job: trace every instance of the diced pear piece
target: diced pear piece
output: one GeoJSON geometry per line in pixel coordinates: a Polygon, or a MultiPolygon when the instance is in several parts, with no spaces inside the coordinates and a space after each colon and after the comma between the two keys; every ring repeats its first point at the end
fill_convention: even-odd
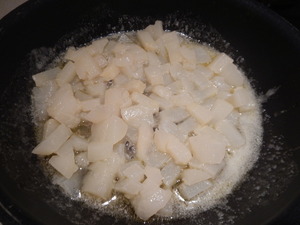
{"type": "Polygon", "coordinates": [[[253,109],[255,105],[252,95],[252,93],[248,90],[242,87],[238,87],[234,89],[234,92],[231,98],[231,101],[234,107],[238,108],[242,111],[247,111],[253,109]]]}
{"type": "Polygon", "coordinates": [[[165,207],[169,200],[171,199],[172,193],[170,190],[165,190],[161,188],[158,187],[154,189],[150,189],[146,194],[145,191],[143,195],[138,195],[131,201],[133,206],[135,210],[136,215],[143,220],[147,220],[161,209],[165,207]]]}
{"type": "Polygon", "coordinates": [[[173,138],[172,137],[171,134],[168,133],[164,131],[156,130],[154,134],[154,142],[158,150],[164,153],[168,152],[167,151],[167,145],[169,141],[169,139],[173,138]]]}
{"type": "Polygon", "coordinates": [[[144,105],[137,104],[139,105],[134,105],[126,108],[122,108],[121,111],[122,118],[131,126],[138,128],[142,123],[146,122],[151,126],[155,125],[154,124],[153,112],[152,111],[149,107],[145,107],[144,105]]]}
{"type": "Polygon", "coordinates": [[[146,163],[146,165],[154,167],[159,168],[163,167],[165,163],[167,163],[171,158],[168,154],[160,152],[161,151],[151,151],[149,154],[147,159],[145,163],[146,163]]]}
{"type": "Polygon", "coordinates": [[[193,103],[194,102],[193,99],[189,93],[185,92],[171,96],[170,100],[172,101],[175,106],[185,107],[186,106],[189,104],[193,103]]]}
{"type": "Polygon", "coordinates": [[[225,83],[226,81],[229,85],[236,86],[234,87],[242,86],[244,82],[244,78],[245,79],[242,73],[237,67],[237,66],[232,63],[224,67],[220,74],[220,76],[224,77],[225,83]]]}
{"type": "Polygon", "coordinates": [[[176,163],[180,165],[184,165],[188,163],[192,158],[192,155],[188,147],[186,146],[175,137],[176,136],[171,135],[169,139],[166,147],[167,153],[169,153],[172,157],[175,162],[176,163]]]}
{"type": "Polygon", "coordinates": [[[89,99],[87,100],[81,101],[81,107],[83,111],[90,111],[97,107],[98,106],[100,106],[100,98],[91,98],[93,99],[89,99]]]}
{"type": "Polygon", "coordinates": [[[204,47],[200,46],[193,46],[195,49],[196,59],[198,63],[203,63],[201,64],[208,63],[211,61],[211,57],[210,56],[204,47]]]}
{"type": "Polygon", "coordinates": [[[184,109],[180,107],[175,107],[167,109],[166,109],[160,112],[160,119],[163,120],[168,120],[172,122],[177,123],[181,122],[187,118],[189,117],[189,113],[184,109]]]}
{"type": "Polygon", "coordinates": [[[175,184],[179,176],[181,171],[181,167],[177,165],[172,161],[170,161],[161,169],[161,173],[163,177],[163,183],[168,187],[170,187],[175,184]]]}
{"type": "Polygon", "coordinates": [[[154,25],[150,25],[144,29],[149,32],[154,39],[155,40],[159,38],[159,37],[163,35],[164,31],[163,28],[162,21],[157,21],[159,20],[155,21],[154,25]]]}
{"type": "Polygon", "coordinates": [[[84,116],[84,119],[89,121],[93,123],[99,123],[107,119],[112,115],[114,114],[114,107],[111,105],[110,104],[108,105],[104,104],[106,105],[101,105],[97,106],[94,108],[84,116]]]}
{"type": "Polygon", "coordinates": [[[92,141],[107,142],[112,144],[116,144],[118,142],[123,139],[123,138],[126,134],[128,127],[128,125],[120,118],[116,116],[112,115],[112,116],[102,122],[97,124],[93,124],[91,129],[92,141]]]}
{"type": "Polygon", "coordinates": [[[206,180],[212,177],[211,174],[208,173],[202,170],[198,169],[184,169],[182,173],[182,179],[184,183],[188,185],[192,185],[198,183],[198,182],[206,180]]]}
{"type": "Polygon", "coordinates": [[[112,64],[107,65],[104,69],[100,75],[104,80],[105,81],[113,80],[120,72],[120,70],[115,64],[111,63],[112,64]]]}
{"type": "Polygon", "coordinates": [[[69,83],[74,79],[76,75],[75,66],[73,62],[69,61],[63,68],[61,71],[59,71],[56,77],[56,81],[60,87],[67,83],[69,83]]]}
{"type": "Polygon", "coordinates": [[[155,113],[159,111],[159,104],[154,100],[150,98],[143,94],[137,92],[133,92],[131,95],[131,97],[132,101],[136,103],[144,106],[148,108],[151,112],[155,113]]]}
{"type": "Polygon", "coordinates": [[[142,123],[140,127],[138,129],[138,138],[136,146],[137,150],[136,155],[139,160],[146,161],[148,157],[148,153],[152,145],[153,135],[153,129],[149,124],[145,122],[146,123],[142,123]]]}
{"type": "Polygon", "coordinates": [[[51,80],[55,79],[57,75],[61,70],[59,67],[55,67],[55,68],[47,70],[37,74],[33,75],[32,77],[35,83],[36,87],[40,87],[44,85],[50,80],[51,80]]]}
{"type": "Polygon", "coordinates": [[[69,142],[65,142],[65,143],[57,152],[58,155],[56,155],[52,156],[49,160],[49,164],[53,167],[60,173],[65,177],[68,179],[72,177],[73,174],[77,171],[78,167],[75,163],[73,148],[71,143],[69,142]]]}
{"type": "Polygon", "coordinates": [[[125,85],[124,83],[124,88],[130,93],[136,92],[141,93],[143,93],[146,87],[146,84],[143,82],[139,80],[133,79],[131,80],[129,80],[125,85]]]}
{"type": "Polygon", "coordinates": [[[140,192],[142,188],[142,184],[138,181],[133,179],[126,178],[122,180],[120,180],[116,183],[114,188],[115,190],[124,194],[132,196],[132,195],[136,195],[140,192]]]}
{"type": "Polygon", "coordinates": [[[214,123],[221,120],[225,119],[233,110],[233,106],[228,102],[226,100],[218,99],[217,99],[214,103],[211,110],[212,116],[213,117],[212,120],[214,123]]]}
{"type": "Polygon", "coordinates": [[[161,67],[163,66],[152,66],[150,65],[144,69],[147,80],[151,85],[163,85],[164,83],[163,75],[164,73],[164,68],[161,67]]]}
{"type": "Polygon", "coordinates": [[[192,104],[187,105],[187,109],[190,114],[200,123],[203,124],[203,125],[208,123],[212,119],[212,115],[211,111],[207,108],[199,104],[195,103],[190,103],[192,104]]]}
{"type": "Polygon", "coordinates": [[[87,152],[82,152],[80,153],[75,155],[75,162],[78,167],[83,168],[87,168],[87,167],[89,164],[90,163],[87,157],[87,152]]]}
{"type": "Polygon", "coordinates": [[[213,184],[209,181],[201,181],[201,182],[191,185],[190,186],[183,183],[179,185],[178,189],[183,198],[187,200],[190,200],[202,192],[206,190],[212,186],[213,184]]]}
{"type": "Polygon", "coordinates": [[[48,137],[41,142],[33,149],[32,153],[40,155],[49,155],[56,152],[67,140],[72,134],[72,131],[67,127],[63,124],[60,124],[52,133],[48,135],[48,137]]]}
{"type": "Polygon", "coordinates": [[[189,162],[190,169],[191,168],[193,168],[202,170],[206,172],[212,176],[213,178],[224,168],[225,164],[224,160],[219,164],[208,164],[202,163],[198,160],[194,158],[189,162]]]}
{"type": "Polygon", "coordinates": [[[138,39],[141,43],[144,49],[148,51],[156,52],[158,51],[158,47],[156,43],[151,35],[148,31],[144,30],[139,30],[141,31],[137,31],[137,37],[138,39]]]}
{"type": "Polygon", "coordinates": [[[197,135],[189,138],[190,147],[194,157],[200,161],[200,162],[205,163],[212,164],[221,163],[225,155],[226,147],[227,144],[223,136],[219,133],[213,129],[208,127],[204,127],[199,132],[198,130],[197,135]]]}
{"type": "Polygon", "coordinates": [[[111,157],[111,156],[113,152],[113,145],[111,142],[99,141],[93,141],[88,144],[88,160],[91,162],[95,162],[100,160],[104,160],[111,157]]]}
{"type": "Polygon", "coordinates": [[[109,42],[107,38],[103,38],[93,41],[91,47],[93,48],[94,54],[99,53],[101,53],[99,54],[103,53],[105,47],[108,43],[109,42]]]}
{"type": "Polygon", "coordinates": [[[159,169],[155,167],[150,166],[146,166],[145,169],[145,173],[146,179],[143,183],[144,185],[148,183],[149,182],[158,187],[161,185],[163,177],[162,176],[160,169],[159,169]]]}
{"type": "Polygon", "coordinates": [[[152,92],[163,98],[168,100],[172,95],[172,91],[171,91],[166,87],[161,85],[157,85],[153,87],[152,92]]]}
{"type": "Polygon", "coordinates": [[[51,102],[47,110],[49,115],[61,123],[64,124],[69,127],[72,128],[76,127],[80,121],[80,119],[77,115],[79,112],[81,108],[80,103],[75,98],[73,94],[72,88],[70,84],[66,84],[60,88],[54,95],[51,99],[51,102]]]}
{"type": "Polygon", "coordinates": [[[49,119],[48,119],[45,123],[43,127],[43,140],[47,138],[59,125],[59,122],[51,118],[49,119]]]}
{"type": "Polygon", "coordinates": [[[130,106],[132,103],[131,99],[127,90],[123,88],[117,88],[119,87],[114,88],[111,88],[105,91],[105,99],[104,101],[105,105],[112,105],[114,109],[115,115],[119,115],[120,113],[120,109],[130,106]]]}
{"type": "Polygon", "coordinates": [[[78,50],[78,54],[76,58],[75,56],[74,62],[75,60],[75,69],[78,76],[81,80],[92,79],[100,75],[101,71],[97,64],[93,58],[88,52],[87,50],[83,48],[84,49],[78,50]]]}
{"type": "Polygon", "coordinates": [[[228,140],[231,146],[235,148],[241,147],[241,146],[245,144],[245,139],[240,132],[230,121],[226,120],[221,120],[223,121],[219,121],[215,126],[216,130],[224,134],[224,135],[228,140]]]}
{"type": "Polygon", "coordinates": [[[125,163],[121,168],[120,175],[121,173],[121,177],[125,177],[131,179],[136,180],[140,182],[144,180],[144,175],[145,173],[144,168],[141,162],[139,161],[132,161],[125,163]]]}
{"type": "Polygon", "coordinates": [[[166,47],[170,63],[179,63],[182,61],[182,57],[179,50],[180,48],[180,42],[178,36],[176,32],[165,32],[161,37],[165,46],[166,47]]]}
{"type": "Polygon", "coordinates": [[[233,62],[233,59],[229,57],[229,56],[224,53],[220,53],[222,54],[217,55],[213,60],[208,66],[212,71],[216,73],[220,73],[227,65],[233,62]]]}

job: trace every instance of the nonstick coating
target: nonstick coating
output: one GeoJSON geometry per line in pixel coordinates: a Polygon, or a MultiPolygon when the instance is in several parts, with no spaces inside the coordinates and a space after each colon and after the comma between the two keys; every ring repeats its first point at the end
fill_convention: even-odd
{"type": "Polygon", "coordinates": [[[36,1],[28,2],[0,21],[0,72],[1,76],[0,121],[0,191],[37,224],[144,224],[140,221],[127,220],[120,216],[104,215],[80,202],[72,201],[61,193],[58,187],[51,184],[49,177],[45,176],[39,160],[31,152],[36,143],[34,127],[31,114],[31,90],[33,86],[31,75],[44,69],[59,54],[71,45],[80,46],[96,38],[117,32],[141,29],[159,19],[163,21],[166,29],[179,31],[230,55],[246,73],[258,95],[267,100],[263,103],[264,131],[264,139],[259,159],[242,183],[220,206],[190,218],[165,221],[150,221],[146,224],[265,224],[271,221],[285,209],[291,202],[299,197],[300,189],[300,178],[299,169],[300,163],[299,144],[300,122],[299,117],[300,91],[299,87],[300,79],[300,36],[298,31],[271,11],[250,1],[231,0],[183,1],[102,1],[98,0],[84,1],[36,1]]]}

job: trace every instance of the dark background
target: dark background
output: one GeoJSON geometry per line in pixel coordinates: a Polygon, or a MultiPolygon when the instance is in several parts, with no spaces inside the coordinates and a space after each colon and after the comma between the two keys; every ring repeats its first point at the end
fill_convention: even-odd
{"type": "MultiPolygon", "coordinates": [[[[269,8],[274,11],[286,20],[292,24],[300,30],[300,0],[253,0],[265,5],[269,8]]],[[[0,225],[34,225],[36,224],[32,221],[17,208],[4,196],[0,192],[0,225]]],[[[298,199],[287,209],[285,211],[282,215],[269,225],[300,225],[300,199],[298,199]]]]}

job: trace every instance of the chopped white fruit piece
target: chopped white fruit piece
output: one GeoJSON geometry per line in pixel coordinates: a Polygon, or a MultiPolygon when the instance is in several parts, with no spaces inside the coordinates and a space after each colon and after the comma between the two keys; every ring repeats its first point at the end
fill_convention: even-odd
{"type": "Polygon", "coordinates": [[[57,152],[58,155],[56,155],[52,156],[49,160],[49,164],[53,167],[60,173],[65,177],[69,179],[70,178],[72,177],[73,173],[75,173],[77,171],[78,167],[75,163],[74,156],[73,148],[70,142],[65,142],[65,144],[61,146],[61,147],[57,152]]]}
{"type": "Polygon", "coordinates": [[[206,180],[212,177],[211,174],[208,173],[202,170],[198,169],[184,169],[182,173],[182,179],[184,183],[188,185],[192,185],[198,183],[198,182],[206,180]]]}
{"type": "Polygon", "coordinates": [[[152,145],[153,135],[153,128],[147,123],[142,123],[138,129],[138,138],[137,142],[136,147],[137,150],[136,155],[139,160],[146,161],[147,157],[148,157],[148,153],[152,145]]]}
{"type": "Polygon", "coordinates": [[[162,21],[155,21],[154,25],[150,25],[144,29],[149,32],[154,39],[155,40],[159,38],[159,37],[163,35],[164,32],[162,24],[162,21]]]}
{"type": "Polygon", "coordinates": [[[99,123],[107,119],[112,115],[114,114],[114,107],[111,105],[99,105],[93,109],[84,116],[84,119],[89,121],[93,123],[99,123]]]}
{"type": "Polygon", "coordinates": [[[163,182],[166,186],[167,187],[171,187],[176,183],[181,171],[181,167],[177,165],[172,161],[170,161],[161,169],[161,173],[163,177],[163,182]]]}
{"type": "Polygon", "coordinates": [[[88,148],[88,140],[79,136],[75,134],[74,134],[70,137],[69,141],[72,145],[75,151],[86,151],[88,148]]]}
{"type": "Polygon", "coordinates": [[[59,122],[55,120],[50,118],[51,119],[48,119],[45,123],[43,127],[43,140],[47,138],[59,125],[59,122]]]}
{"type": "Polygon", "coordinates": [[[233,63],[233,59],[231,58],[227,55],[223,53],[222,53],[218,55],[213,59],[213,60],[208,66],[210,69],[216,73],[218,73],[222,72],[222,71],[228,64],[233,63]]]}
{"type": "Polygon", "coordinates": [[[163,75],[167,72],[165,67],[163,66],[152,66],[150,65],[144,69],[147,80],[151,85],[163,85],[164,83],[163,75]]]}
{"type": "Polygon", "coordinates": [[[75,66],[73,62],[69,61],[63,68],[62,70],[58,72],[56,78],[56,82],[57,82],[59,86],[63,86],[64,84],[69,83],[73,80],[76,75],[75,66]]]}
{"type": "Polygon", "coordinates": [[[122,178],[123,177],[124,177],[141,182],[144,180],[144,175],[145,173],[144,168],[141,162],[139,161],[130,161],[121,166],[120,174],[122,178]]]}
{"type": "Polygon", "coordinates": [[[163,120],[168,120],[172,122],[177,123],[182,122],[184,120],[188,117],[189,117],[189,113],[184,109],[179,107],[174,107],[172,108],[166,109],[160,112],[160,119],[163,120]]]}
{"type": "Polygon", "coordinates": [[[145,173],[146,179],[143,183],[144,185],[149,182],[153,183],[152,184],[157,186],[157,187],[161,185],[162,181],[163,178],[161,174],[160,169],[154,167],[148,166],[146,166],[145,169],[145,173]]]}
{"type": "Polygon", "coordinates": [[[155,125],[154,124],[153,112],[149,108],[144,106],[145,105],[135,105],[126,108],[122,108],[121,111],[122,118],[131,126],[138,128],[142,123],[146,122],[151,126],[155,125]]]}
{"type": "Polygon", "coordinates": [[[163,131],[173,135],[178,138],[182,141],[181,136],[182,135],[178,132],[178,128],[177,125],[173,122],[169,120],[165,120],[167,119],[163,120],[160,120],[160,122],[158,128],[161,131],[163,131]]]}
{"type": "Polygon", "coordinates": [[[173,210],[173,206],[174,202],[172,201],[172,197],[168,202],[165,207],[159,210],[156,214],[156,215],[164,217],[168,217],[172,216],[173,210]]]}
{"type": "Polygon", "coordinates": [[[113,106],[115,114],[115,115],[119,115],[120,113],[120,109],[130,106],[132,103],[131,99],[127,90],[123,88],[111,88],[105,91],[105,99],[104,101],[105,105],[109,105],[113,106]]]}
{"type": "Polygon", "coordinates": [[[100,98],[91,98],[93,99],[89,99],[87,100],[81,101],[81,105],[82,111],[90,111],[94,109],[98,106],[100,106],[100,98]]]}
{"type": "Polygon", "coordinates": [[[159,108],[164,109],[170,108],[173,107],[174,104],[170,101],[157,95],[152,93],[149,97],[155,101],[159,104],[159,108]]]}
{"type": "Polygon", "coordinates": [[[55,67],[55,68],[47,70],[37,74],[33,75],[32,77],[35,83],[36,87],[40,87],[46,84],[48,81],[53,80],[55,79],[57,75],[61,70],[59,67],[55,67]]]}
{"type": "Polygon", "coordinates": [[[107,66],[108,62],[106,58],[102,55],[98,54],[97,54],[93,56],[93,58],[97,66],[101,69],[102,69],[107,66]]]}
{"type": "Polygon", "coordinates": [[[167,153],[169,153],[177,164],[181,165],[185,165],[186,164],[192,159],[192,155],[188,147],[186,146],[181,142],[175,136],[171,135],[171,137],[168,141],[166,148],[167,149],[167,153]]]}
{"type": "Polygon", "coordinates": [[[88,160],[91,162],[95,162],[100,160],[104,160],[111,157],[111,156],[113,152],[113,144],[109,142],[101,141],[93,141],[88,144],[88,160]]]}
{"type": "Polygon", "coordinates": [[[54,95],[51,99],[51,101],[50,105],[47,110],[49,115],[61,123],[62,123],[71,128],[73,128],[77,126],[80,121],[80,119],[75,115],[79,113],[79,112],[81,108],[79,102],[75,98],[70,84],[66,84],[60,88],[54,95]]]}
{"type": "Polygon", "coordinates": [[[138,181],[133,179],[126,178],[121,180],[120,180],[116,183],[114,188],[115,190],[128,195],[136,195],[140,192],[142,188],[142,184],[138,181]]]}
{"type": "Polygon", "coordinates": [[[234,107],[242,109],[242,111],[246,111],[250,110],[254,108],[255,104],[250,91],[242,87],[239,87],[235,88],[234,92],[231,98],[231,101],[234,107]]]}
{"type": "Polygon", "coordinates": [[[112,115],[112,116],[100,123],[92,125],[91,130],[92,141],[105,142],[112,143],[110,144],[115,144],[121,140],[125,137],[128,127],[128,125],[120,118],[116,116],[112,115]]]}
{"type": "Polygon", "coordinates": [[[185,92],[175,95],[171,96],[171,100],[175,106],[185,106],[189,104],[193,103],[193,98],[190,96],[191,95],[185,92]]]}
{"type": "Polygon", "coordinates": [[[172,138],[171,134],[168,133],[164,131],[158,130],[156,130],[154,134],[154,143],[157,149],[162,152],[165,153],[167,152],[167,145],[169,141],[170,138],[172,138]]]}
{"type": "Polygon", "coordinates": [[[146,165],[158,168],[164,167],[162,166],[171,159],[169,155],[165,153],[163,153],[159,151],[151,151],[149,154],[147,159],[145,163],[146,163],[146,165]]]}
{"type": "Polygon", "coordinates": [[[202,192],[203,192],[209,188],[213,185],[210,181],[202,181],[200,182],[190,186],[183,183],[179,185],[178,189],[183,198],[187,200],[190,200],[202,192]]]}
{"type": "Polygon", "coordinates": [[[152,113],[155,113],[159,111],[159,104],[154,100],[150,98],[143,94],[137,92],[133,92],[131,95],[131,97],[132,101],[136,103],[144,106],[148,108],[149,108],[150,111],[152,111],[152,113]]]}
{"type": "Polygon", "coordinates": [[[182,57],[179,50],[180,48],[180,42],[177,34],[175,33],[177,32],[167,32],[169,33],[164,33],[161,38],[162,38],[164,44],[167,50],[168,56],[170,63],[177,63],[182,61],[182,57]]]}
{"type": "Polygon", "coordinates": [[[223,169],[225,165],[225,161],[224,160],[219,164],[208,164],[202,163],[198,160],[194,158],[189,162],[190,169],[191,168],[193,168],[202,170],[206,172],[212,176],[213,178],[223,169]]]}
{"type": "Polygon", "coordinates": [[[185,61],[187,61],[189,65],[191,68],[195,69],[196,65],[196,54],[195,49],[190,46],[188,46],[182,45],[184,46],[181,46],[179,50],[181,54],[181,55],[185,61]]]}
{"type": "Polygon", "coordinates": [[[114,64],[110,64],[106,66],[100,75],[102,78],[103,76],[104,81],[107,81],[112,80],[120,73],[120,69],[115,65],[114,64]]]}
{"type": "Polygon", "coordinates": [[[187,109],[190,114],[200,123],[204,125],[211,121],[212,117],[212,112],[210,110],[203,106],[199,104],[195,103],[190,103],[192,104],[187,105],[187,109]]]}
{"type": "Polygon", "coordinates": [[[245,139],[243,135],[240,132],[232,123],[227,120],[221,120],[223,121],[219,121],[215,126],[216,130],[224,134],[224,135],[228,140],[231,146],[235,148],[241,147],[241,146],[245,144],[245,139]]]}
{"type": "Polygon", "coordinates": [[[243,84],[245,79],[242,73],[237,67],[237,66],[232,63],[224,67],[220,74],[220,76],[224,77],[224,80],[230,85],[232,85],[236,87],[244,85],[243,84]]]}
{"type": "Polygon", "coordinates": [[[136,215],[140,218],[144,220],[147,220],[161,209],[165,207],[169,200],[171,199],[172,193],[170,190],[165,190],[158,187],[158,188],[153,189],[148,192],[143,194],[144,195],[138,195],[131,201],[133,206],[135,210],[136,215]]]}
{"type": "Polygon", "coordinates": [[[33,149],[32,153],[40,155],[49,155],[56,152],[68,139],[72,134],[72,132],[69,128],[62,124],[60,124],[52,133],[48,135],[48,137],[41,142],[33,149]]]}
{"type": "Polygon", "coordinates": [[[186,139],[190,133],[191,132],[196,128],[198,124],[196,119],[192,117],[190,117],[188,118],[179,124],[177,126],[179,132],[180,132],[186,139]]]}
{"type": "Polygon", "coordinates": [[[137,31],[137,37],[138,39],[141,43],[145,50],[149,51],[156,52],[158,51],[158,47],[156,43],[151,35],[148,31],[142,30],[144,31],[137,31]]]}
{"type": "Polygon", "coordinates": [[[114,174],[110,167],[109,168],[109,163],[105,161],[97,161],[99,162],[92,163],[90,167],[89,166],[89,171],[85,176],[83,180],[83,182],[82,191],[100,197],[105,200],[109,199],[111,195],[113,186],[114,174]]]}
{"type": "Polygon", "coordinates": [[[107,200],[111,197],[112,191],[114,184],[114,180],[121,165],[124,164],[124,159],[121,158],[118,154],[114,153],[111,158],[110,158],[105,161],[100,161],[93,163],[90,164],[88,173],[84,176],[83,182],[82,191],[99,197],[105,200],[107,200]]]}
{"type": "Polygon", "coordinates": [[[166,87],[161,85],[157,85],[153,87],[152,92],[163,98],[168,100],[172,95],[172,91],[166,87]]]}
{"type": "Polygon", "coordinates": [[[78,167],[82,168],[86,168],[89,164],[90,163],[87,157],[87,152],[82,152],[80,153],[75,155],[75,162],[78,167]]]}
{"type": "Polygon", "coordinates": [[[210,56],[204,47],[194,45],[193,48],[194,46],[196,57],[197,63],[203,63],[201,64],[208,63],[211,61],[211,57],[210,56]]]}
{"type": "Polygon", "coordinates": [[[225,119],[232,111],[233,110],[233,106],[228,102],[224,100],[220,99],[217,99],[214,103],[211,110],[212,116],[213,116],[212,121],[215,122],[225,119]]]}
{"type": "Polygon", "coordinates": [[[97,53],[101,53],[99,54],[103,53],[105,47],[108,43],[109,42],[107,38],[103,38],[93,41],[91,47],[92,47],[94,52],[97,53]]]}
{"type": "Polygon", "coordinates": [[[204,127],[197,132],[197,135],[189,138],[190,147],[194,157],[203,163],[213,164],[220,163],[223,159],[225,155],[226,147],[227,144],[222,135],[213,129],[208,127],[204,127]]]}
{"type": "Polygon", "coordinates": [[[92,79],[100,75],[101,74],[101,70],[100,69],[93,58],[92,57],[85,49],[85,51],[81,50],[78,56],[76,57],[75,62],[75,69],[77,74],[79,78],[83,80],[88,79],[92,79]]]}
{"type": "Polygon", "coordinates": [[[136,92],[141,93],[143,93],[146,87],[146,84],[143,82],[139,80],[133,79],[131,80],[129,80],[125,85],[124,83],[124,88],[130,93],[136,92]]]}

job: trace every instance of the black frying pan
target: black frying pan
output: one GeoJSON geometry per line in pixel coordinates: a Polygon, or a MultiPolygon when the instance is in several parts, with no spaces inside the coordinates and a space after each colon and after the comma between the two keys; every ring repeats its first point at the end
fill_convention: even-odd
{"type": "Polygon", "coordinates": [[[31,152],[36,143],[30,110],[32,82],[31,75],[44,69],[59,54],[71,45],[80,46],[94,39],[114,32],[141,29],[158,19],[163,21],[166,29],[183,32],[203,42],[209,43],[215,48],[232,56],[237,64],[245,71],[257,93],[261,96],[271,90],[278,90],[263,104],[264,128],[264,139],[259,160],[243,181],[222,205],[191,218],[166,221],[151,221],[146,224],[266,224],[274,219],[294,200],[300,196],[300,175],[299,171],[300,161],[300,122],[299,117],[300,91],[299,87],[300,79],[300,36],[299,31],[265,8],[250,1],[233,0],[173,1],[120,1],[116,0],[106,1],[95,0],[87,1],[40,1],[36,0],[27,3],[0,21],[0,72],[1,76],[0,119],[0,192],[6,201],[10,201],[28,217],[32,224],[143,224],[142,222],[104,215],[80,202],[72,201],[61,193],[58,187],[54,186],[43,172],[40,162],[31,152]]]}

